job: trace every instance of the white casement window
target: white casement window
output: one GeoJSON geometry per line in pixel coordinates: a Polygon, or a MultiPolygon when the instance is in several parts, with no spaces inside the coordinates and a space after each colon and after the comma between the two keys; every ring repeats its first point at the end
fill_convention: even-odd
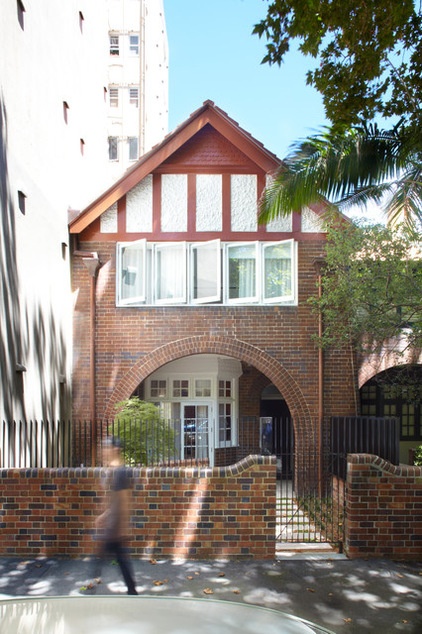
{"type": "Polygon", "coordinates": [[[258,299],[259,262],[258,255],[258,243],[253,242],[251,243],[234,243],[226,245],[226,299],[228,303],[243,303],[256,302],[258,299]]]}
{"type": "Polygon", "coordinates": [[[146,240],[144,239],[134,243],[126,244],[118,244],[117,251],[117,278],[118,304],[123,305],[131,305],[145,302],[146,298],[146,240]]]}
{"type": "Polygon", "coordinates": [[[212,391],[212,386],[211,379],[195,379],[195,384],[194,382],[195,387],[194,394],[195,398],[210,398],[212,391]]]}
{"type": "Polygon", "coordinates": [[[295,245],[293,239],[281,242],[267,243],[262,244],[263,255],[262,280],[262,299],[264,303],[268,303],[293,302],[295,295],[295,277],[293,269],[295,245]]]}
{"type": "Polygon", "coordinates": [[[150,397],[153,399],[159,399],[157,398],[165,399],[167,396],[167,382],[165,379],[159,380],[161,379],[152,379],[150,382],[150,397]]]}
{"type": "Polygon", "coordinates": [[[117,35],[110,35],[109,38],[109,49],[110,55],[117,56],[119,56],[120,52],[119,47],[119,36],[117,35]]]}
{"type": "Polygon", "coordinates": [[[139,35],[133,34],[129,36],[129,50],[131,55],[138,55],[139,53],[139,35]]]}
{"type": "Polygon", "coordinates": [[[186,303],[186,243],[182,242],[176,243],[166,243],[156,244],[154,248],[154,281],[155,303],[160,304],[173,304],[186,303]]]}
{"type": "Polygon", "coordinates": [[[109,88],[109,104],[111,108],[117,108],[119,104],[119,89],[114,87],[115,88],[109,88]]]}
{"type": "Polygon", "coordinates": [[[139,90],[136,86],[135,88],[129,88],[129,101],[130,105],[136,108],[140,107],[139,106],[139,90]]]}
{"type": "Polygon", "coordinates": [[[203,243],[195,243],[191,244],[191,299],[192,303],[208,303],[221,301],[221,245],[219,239],[203,243]]]}
{"type": "Polygon", "coordinates": [[[122,243],[117,246],[118,283],[117,288],[117,305],[139,304],[152,305],[199,305],[214,304],[237,305],[254,304],[261,305],[270,304],[295,305],[297,301],[297,246],[296,241],[224,243],[217,240],[190,243],[180,242],[156,243],[143,240],[132,243],[122,243]],[[130,267],[136,266],[137,280],[135,284],[126,265],[130,267]]]}
{"type": "Polygon", "coordinates": [[[219,403],[218,406],[218,446],[221,447],[231,446],[233,443],[233,430],[232,407],[231,403],[219,403]]]}
{"type": "Polygon", "coordinates": [[[172,398],[189,398],[189,379],[173,379],[172,384],[172,398]]]}

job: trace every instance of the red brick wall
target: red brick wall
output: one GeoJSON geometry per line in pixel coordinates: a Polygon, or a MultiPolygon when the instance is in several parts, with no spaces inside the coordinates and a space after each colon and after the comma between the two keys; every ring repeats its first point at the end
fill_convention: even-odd
{"type": "MultiPolygon", "coordinates": [[[[261,373],[277,386],[285,399],[295,422],[298,442],[314,443],[318,412],[318,350],[311,337],[318,332],[317,318],[312,312],[307,300],[316,293],[316,274],[313,263],[323,250],[323,238],[313,240],[307,235],[307,241],[299,243],[299,305],[290,307],[274,306],[211,306],[115,308],[115,244],[111,242],[81,242],[79,249],[98,252],[102,265],[97,282],[96,357],[96,408],[98,417],[113,417],[114,403],[129,397],[141,381],[164,364],[177,358],[201,352],[228,354],[240,359],[246,369],[252,369],[251,382],[246,374],[241,379],[241,403],[240,416],[259,415],[259,399],[264,383],[255,377],[261,373]]],[[[89,420],[89,337],[89,274],[80,259],[75,258],[73,264],[73,288],[75,292],[73,399],[73,418],[89,420]]],[[[355,414],[353,367],[349,352],[345,351],[325,355],[324,395],[325,417],[355,414]]]]}
{"type": "MultiPolygon", "coordinates": [[[[133,530],[129,545],[133,556],[146,557],[153,555],[174,558],[206,558],[221,557],[244,558],[275,558],[275,521],[276,467],[274,457],[250,456],[236,464],[225,468],[204,469],[188,468],[149,468],[129,470],[133,485],[131,516],[133,530]]],[[[95,517],[100,513],[104,497],[103,482],[106,470],[98,469],[13,469],[1,471],[0,512],[0,555],[5,556],[69,555],[78,556],[95,552],[93,538],[95,517]]]]}
{"type": "Polygon", "coordinates": [[[348,456],[348,467],[346,497],[346,527],[345,550],[349,557],[383,557],[422,560],[422,467],[396,466],[376,456],[365,454],[354,454],[348,456]]]}

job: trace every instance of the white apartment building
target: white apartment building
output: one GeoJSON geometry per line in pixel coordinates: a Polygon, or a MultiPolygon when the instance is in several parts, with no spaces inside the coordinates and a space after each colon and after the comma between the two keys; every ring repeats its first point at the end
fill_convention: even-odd
{"type": "Polygon", "coordinates": [[[108,0],[109,38],[108,101],[108,136],[110,172],[115,180],[142,155],[163,139],[168,131],[168,57],[167,38],[163,4],[163,0],[108,0]]]}
{"type": "MultiPolygon", "coordinates": [[[[108,52],[107,0],[1,0],[0,35],[3,53],[0,57],[0,299],[1,342],[0,347],[0,420],[53,420],[70,415],[70,405],[72,322],[72,299],[70,285],[68,211],[82,208],[108,183],[107,170],[108,165],[106,136],[107,70],[104,60],[108,52]]],[[[0,458],[9,453],[8,434],[13,432],[2,427],[0,437],[0,458]]]]}
{"type": "MultiPolygon", "coordinates": [[[[55,444],[55,421],[67,419],[71,414],[72,320],[76,297],[72,294],[70,282],[70,259],[78,250],[78,245],[69,241],[68,218],[87,205],[115,180],[110,167],[108,137],[110,124],[120,143],[130,137],[138,137],[138,148],[144,148],[162,138],[167,125],[167,48],[161,0],[0,0],[0,35],[3,53],[0,57],[0,324],[0,467],[34,464],[30,439],[18,421],[50,421],[36,432],[36,444],[41,453],[36,462],[37,466],[45,466],[46,443],[55,444]],[[110,118],[110,73],[121,100],[116,120],[110,118]],[[130,103],[130,88],[138,89],[138,103],[130,103]],[[119,43],[119,56],[109,45],[119,43]],[[158,54],[149,53],[155,47],[158,54]]],[[[96,263],[95,257],[85,262],[89,271],[96,263]]]]}

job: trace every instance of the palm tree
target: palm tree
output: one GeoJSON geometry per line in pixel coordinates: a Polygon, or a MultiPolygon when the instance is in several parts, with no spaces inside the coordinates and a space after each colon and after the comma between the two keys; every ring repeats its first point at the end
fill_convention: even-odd
{"type": "Polygon", "coordinates": [[[367,126],[357,127],[338,133],[328,128],[322,134],[309,137],[294,144],[282,167],[264,192],[261,200],[259,222],[266,223],[278,217],[290,215],[294,211],[300,211],[313,204],[328,201],[342,211],[356,205],[362,207],[371,202],[377,203],[385,212],[390,223],[400,220],[415,228],[422,228],[422,141],[420,127],[409,128],[397,126],[387,131],[381,131],[375,123],[367,126]]]}

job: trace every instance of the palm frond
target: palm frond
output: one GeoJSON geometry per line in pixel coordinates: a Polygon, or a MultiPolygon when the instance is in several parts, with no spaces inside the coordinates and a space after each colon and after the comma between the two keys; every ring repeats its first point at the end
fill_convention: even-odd
{"type": "MultiPolygon", "coordinates": [[[[353,205],[366,205],[369,201],[381,204],[387,192],[394,204],[392,209],[397,210],[401,207],[397,193],[403,184],[402,175],[420,164],[420,147],[411,136],[398,127],[386,131],[380,130],[375,124],[351,129],[336,134],[328,127],[321,133],[297,142],[291,146],[290,151],[279,172],[263,194],[260,205],[260,222],[267,222],[281,216],[285,216],[318,202],[325,201],[341,207],[349,207],[353,205]]],[[[410,194],[410,187],[406,196],[404,193],[402,209],[407,209],[408,214],[413,216],[417,210],[419,196],[417,187],[410,194]]]]}

